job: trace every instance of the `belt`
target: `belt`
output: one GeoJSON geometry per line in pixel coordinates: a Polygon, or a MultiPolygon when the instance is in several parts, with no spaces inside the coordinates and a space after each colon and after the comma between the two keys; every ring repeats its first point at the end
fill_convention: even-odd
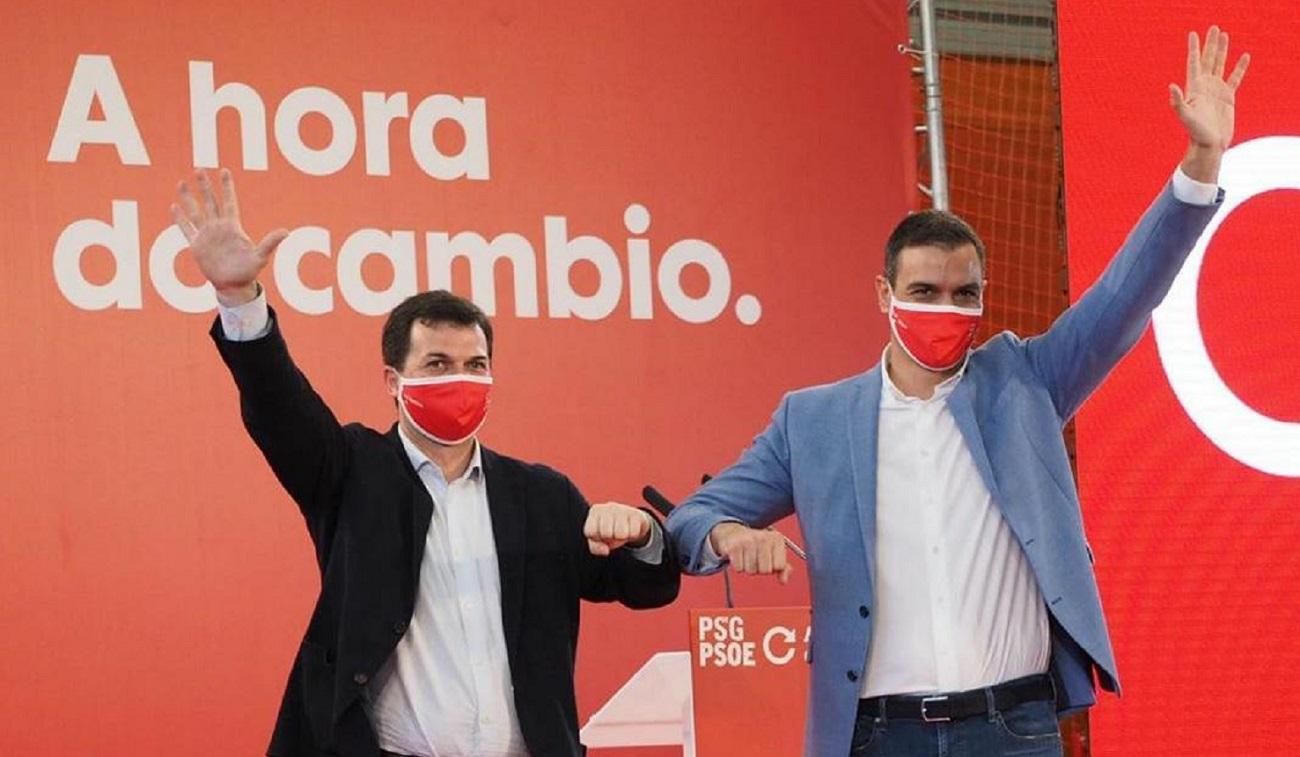
{"type": "Polygon", "coordinates": [[[1023,703],[1034,701],[1050,701],[1055,699],[1055,689],[1049,675],[1043,674],[1017,679],[990,687],[954,693],[919,696],[886,696],[860,699],[858,713],[883,715],[885,719],[904,719],[928,722],[946,722],[1011,709],[1023,703]]]}

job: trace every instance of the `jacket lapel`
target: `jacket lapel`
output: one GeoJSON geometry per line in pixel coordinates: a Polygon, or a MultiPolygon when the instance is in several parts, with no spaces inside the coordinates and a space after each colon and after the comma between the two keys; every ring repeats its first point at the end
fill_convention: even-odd
{"type": "Polygon", "coordinates": [[[855,497],[865,552],[869,586],[874,586],[874,568],[876,513],[879,407],[881,387],[881,366],[877,365],[854,382],[855,392],[847,421],[855,497]]]}
{"type": "Polygon", "coordinates": [[[426,488],[411,464],[410,459],[399,435],[398,424],[394,423],[386,435],[409,478],[411,528],[410,551],[407,557],[410,568],[411,587],[419,586],[419,574],[429,527],[431,521],[434,504],[426,488]]]}
{"type": "Polygon", "coordinates": [[[995,503],[1001,503],[1002,499],[999,493],[990,462],[975,415],[972,397],[976,387],[975,378],[968,367],[968,371],[948,398],[948,406],[965,441],[977,468],[995,503]]]}
{"type": "Polygon", "coordinates": [[[503,628],[509,661],[514,664],[519,633],[523,598],[526,537],[527,532],[526,509],[515,486],[516,482],[505,469],[498,455],[484,447],[481,454],[498,563],[501,591],[501,608],[503,628]]]}

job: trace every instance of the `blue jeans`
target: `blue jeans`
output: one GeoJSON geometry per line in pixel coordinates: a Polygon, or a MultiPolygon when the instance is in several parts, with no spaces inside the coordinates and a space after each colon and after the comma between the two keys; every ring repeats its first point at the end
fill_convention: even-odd
{"type": "Polygon", "coordinates": [[[947,722],[934,723],[905,719],[885,719],[882,712],[859,711],[849,757],[1061,757],[1063,749],[1055,706],[1051,701],[1032,701],[1004,711],[947,722]]]}

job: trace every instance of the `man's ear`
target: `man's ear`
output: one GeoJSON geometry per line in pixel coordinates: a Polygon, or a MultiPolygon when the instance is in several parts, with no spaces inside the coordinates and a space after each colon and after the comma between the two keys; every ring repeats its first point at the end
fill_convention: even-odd
{"type": "Polygon", "coordinates": [[[388,394],[395,399],[399,396],[399,375],[396,370],[389,366],[384,366],[384,381],[388,394]]]}
{"type": "Polygon", "coordinates": [[[891,287],[887,278],[882,274],[876,276],[875,283],[876,291],[878,299],[878,305],[881,313],[888,313],[891,296],[891,287]]]}

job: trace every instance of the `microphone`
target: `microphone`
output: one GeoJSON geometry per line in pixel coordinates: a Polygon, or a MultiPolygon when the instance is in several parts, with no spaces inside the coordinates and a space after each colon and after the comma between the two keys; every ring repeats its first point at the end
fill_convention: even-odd
{"type": "MultiPolygon", "coordinates": [[[[665,517],[668,517],[675,508],[674,504],[664,496],[652,485],[645,485],[642,490],[642,497],[648,504],[665,517]]],[[[722,573],[724,584],[726,608],[735,608],[729,570],[724,570],[722,573]]]]}
{"type": "Polygon", "coordinates": [[[642,490],[642,496],[645,501],[658,512],[662,515],[666,517],[675,509],[675,505],[665,497],[652,485],[645,485],[642,490]]]}

